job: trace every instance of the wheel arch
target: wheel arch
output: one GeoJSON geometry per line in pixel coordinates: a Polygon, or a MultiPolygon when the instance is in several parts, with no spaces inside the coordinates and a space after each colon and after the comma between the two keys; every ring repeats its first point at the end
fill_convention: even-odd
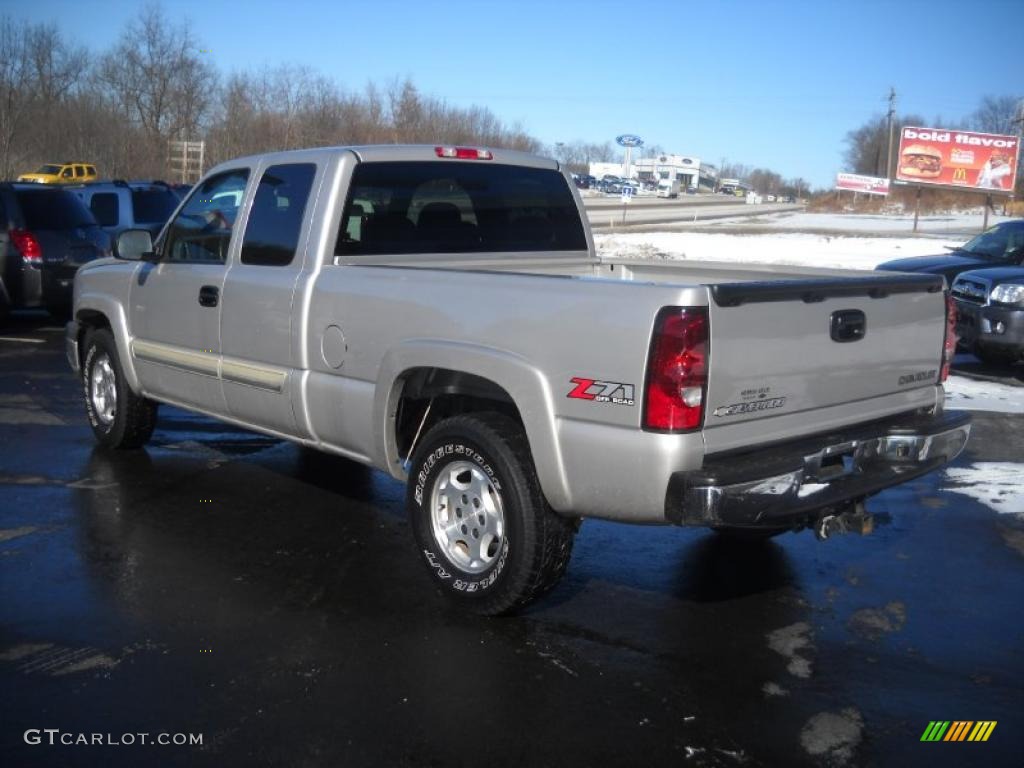
{"type": "Polygon", "coordinates": [[[140,391],[130,347],[130,343],[124,311],[120,304],[112,299],[103,296],[84,294],[77,300],[74,311],[74,320],[78,325],[77,337],[80,360],[80,365],[86,352],[84,345],[86,335],[94,329],[107,328],[114,338],[123,372],[130,387],[136,394],[140,391]]]}
{"type": "Polygon", "coordinates": [[[457,342],[418,340],[405,343],[389,351],[382,362],[374,404],[377,452],[392,475],[398,479],[405,479],[404,461],[407,457],[412,439],[422,422],[427,403],[434,401],[430,411],[440,417],[488,410],[505,413],[522,425],[527,438],[539,481],[549,504],[558,511],[571,510],[571,497],[557,437],[553,401],[547,381],[540,371],[523,358],[500,350],[457,342]]]}

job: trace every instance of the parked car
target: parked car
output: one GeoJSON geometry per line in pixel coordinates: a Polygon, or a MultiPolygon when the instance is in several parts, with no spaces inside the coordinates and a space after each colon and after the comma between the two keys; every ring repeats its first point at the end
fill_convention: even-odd
{"type": "Polygon", "coordinates": [[[578,174],[573,177],[577,187],[581,189],[589,189],[596,181],[595,177],[585,174],[578,174]]]}
{"type": "Polygon", "coordinates": [[[961,246],[950,248],[949,254],[903,258],[882,263],[877,266],[877,270],[936,274],[943,275],[950,284],[958,274],[969,270],[1000,266],[1017,266],[1024,263],[1024,219],[1016,219],[995,225],[961,246]]]}
{"type": "Polygon", "coordinates": [[[101,227],[113,238],[123,230],[145,228],[155,236],[182,200],[164,181],[151,182],[114,180],[109,182],[97,182],[73,189],[74,193],[87,205],[101,227]]]}
{"type": "Polygon", "coordinates": [[[1000,267],[962,272],[954,281],[951,292],[957,307],[957,334],[961,344],[984,361],[997,364],[1014,363],[1024,358],[1024,267],[1000,267]]]}
{"type": "Polygon", "coordinates": [[[70,161],[62,163],[45,164],[33,172],[20,175],[17,181],[47,184],[75,184],[93,181],[98,178],[96,167],[92,164],[75,161],[70,161]]]}
{"type": "MultiPolygon", "coordinates": [[[[69,364],[82,378],[86,415],[97,441],[108,448],[140,447],[152,436],[161,402],[188,408],[370,465],[406,484],[406,508],[415,554],[432,584],[466,610],[490,614],[515,611],[554,587],[568,566],[575,532],[583,518],[694,526],[764,536],[810,527],[821,537],[869,528],[863,498],[940,468],[965,448],[971,416],[943,407],[943,387],[956,342],[941,278],[931,275],[877,275],[750,264],[735,270],[682,261],[650,263],[605,257],[596,251],[579,193],[553,160],[515,151],[429,146],[329,147],[241,158],[213,167],[155,241],[145,229],[120,233],[117,256],[88,265],[75,279],[75,314],[65,336],[69,364]]],[[[601,567],[615,568],[614,543],[601,567]]]]}
{"type": "Polygon", "coordinates": [[[74,276],[80,266],[99,257],[110,255],[110,237],[100,229],[90,212],[75,194],[63,188],[45,187],[30,183],[0,182],[0,315],[5,315],[10,309],[43,307],[58,315],[67,314],[70,309],[74,276]]]}

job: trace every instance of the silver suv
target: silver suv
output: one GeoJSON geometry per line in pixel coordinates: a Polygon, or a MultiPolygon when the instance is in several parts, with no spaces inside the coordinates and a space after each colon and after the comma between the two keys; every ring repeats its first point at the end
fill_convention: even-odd
{"type": "Polygon", "coordinates": [[[180,202],[180,198],[169,185],[161,181],[131,181],[116,180],[86,184],[73,190],[90,210],[103,230],[115,238],[122,231],[129,229],[147,229],[155,236],[170,217],[180,202]]]}

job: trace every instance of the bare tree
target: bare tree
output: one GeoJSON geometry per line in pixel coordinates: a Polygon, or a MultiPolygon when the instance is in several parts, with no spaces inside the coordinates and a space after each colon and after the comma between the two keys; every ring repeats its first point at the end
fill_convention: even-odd
{"type": "Polygon", "coordinates": [[[0,171],[5,179],[13,176],[24,149],[16,144],[29,105],[30,57],[27,41],[29,28],[25,23],[17,24],[8,15],[0,18],[0,171]]]}
{"type": "Polygon", "coordinates": [[[110,93],[121,115],[141,130],[144,140],[144,154],[135,161],[151,172],[162,173],[165,167],[166,146],[169,139],[195,137],[211,105],[217,82],[216,74],[212,66],[197,50],[197,42],[187,21],[176,27],[169,22],[158,5],[148,5],[125,29],[118,44],[102,58],[97,79],[110,93]]]}

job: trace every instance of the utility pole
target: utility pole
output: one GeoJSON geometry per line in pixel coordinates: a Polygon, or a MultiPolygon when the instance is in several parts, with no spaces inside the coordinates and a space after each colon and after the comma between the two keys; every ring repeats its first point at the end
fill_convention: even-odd
{"type": "Polygon", "coordinates": [[[886,158],[886,177],[891,180],[893,177],[892,162],[891,164],[894,127],[894,122],[896,95],[894,88],[890,86],[890,93],[888,99],[889,103],[889,107],[887,115],[888,127],[888,140],[886,158]]]}
{"type": "MultiPolygon", "coordinates": [[[[1019,165],[1021,155],[1020,152],[1020,145],[1024,139],[1024,98],[1019,102],[1017,117],[1011,122],[1017,126],[1018,146],[1018,163],[1019,165]]],[[[1013,181],[1014,186],[1012,190],[1016,191],[1017,183],[1016,177],[1013,181]]],[[[1017,177],[1021,176],[1021,170],[1018,166],[1017,170],[1017,177]]]]}

